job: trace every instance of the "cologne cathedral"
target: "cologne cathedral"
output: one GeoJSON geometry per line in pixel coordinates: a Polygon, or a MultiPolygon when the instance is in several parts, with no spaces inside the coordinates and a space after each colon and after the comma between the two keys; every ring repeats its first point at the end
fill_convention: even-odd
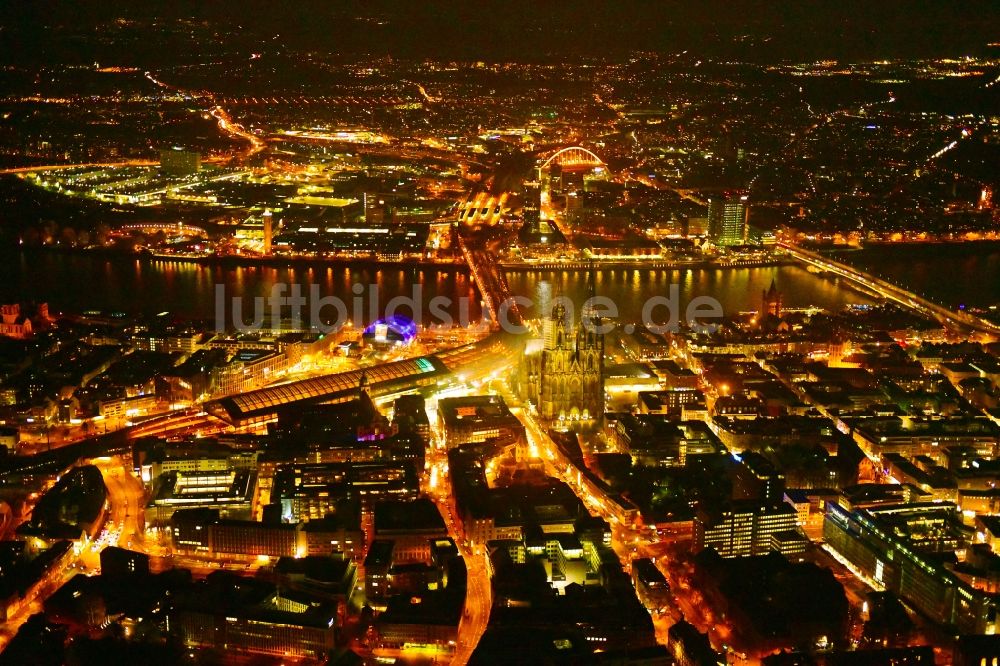
{"type": "Polygon", "coordinates": [[[587,421],[602,418],[604,411],[604,390],[603,369],[604,347],[603,335],[595,330],[599,322],[596,318],[584,316],[584,320],[574,329],[567,317],[565,307],[558,303],[553,308],[550,317],[543,322],[541,340],[536,340],[526,349],[518,374],[518,383],[523,398],[534,404],[541,418],[548,421],[587,421]]]}

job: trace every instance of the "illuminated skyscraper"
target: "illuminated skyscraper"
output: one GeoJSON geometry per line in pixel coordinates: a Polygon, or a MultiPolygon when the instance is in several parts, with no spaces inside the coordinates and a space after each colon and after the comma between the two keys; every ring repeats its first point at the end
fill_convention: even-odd
{"type": "Polygon", "coordinates": [[[186,150],[179,147],[173,147],[168,149],[164,149],[160,151],[160,169],[163,174],[174,176],[184,176],[191,175],[198,172],[201,167],[201,156],[199,152],[186,150]]]}
{"type": "Polygon", "coordinates": [[[979,210],[991,210],[993,207],[993,189],[988,186],[983,186],[981,190],[978,205],[979,210]]]}
{"type": "Polygon", "coordinates": [[[709,199],[708,220],[708,238],[717,245],[726,246],[740,245],[745,243],[747,215],[746,195],[727,192],[709,199]]]}
{"type": "Polygon", "coordinates": [[[265,210],[262,216],[263,228],[263,254],[270,255],[272,250],[273,222],[271,210],[265,210]]]}

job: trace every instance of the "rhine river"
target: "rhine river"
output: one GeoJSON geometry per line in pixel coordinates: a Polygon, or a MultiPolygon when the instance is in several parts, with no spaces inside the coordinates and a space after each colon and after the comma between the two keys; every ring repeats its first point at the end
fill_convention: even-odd
{"type": "MultiPolygon", "coordinates": [[[[462,269],[368,265],[349,269],[343,265],[299,264],[293,266],[209,264],[110,255],[13,249],[0,253],[0,302],[47,301],[54,312],[74,313],[96,310],[152,315],[165,311],[184,319],[214,319],[218,286],[222,285],[228,303],[236,296],[248,313],[254,297],[269,297],[275,284],[298,284],[305,295],[313,284],[320,296],[336,296],[348,304],[363,302],[364,319],[371,320],[371,285],[378,284],[379,311],[395,296],[415,296],[425,304],[438,295],[448,298],[443,309],[457,320],[464,306],[473,321],[481,315],[478,295],[469,275],[462,269]],[[356,282],[366,286],[361,297],[357,296],[356,282]]],[[[672,285],[677,285],[681,307],[696,295],[716,297],[727,314],[758,309],[761,293],[774,279],[788,308],[814,306],[835,310],[850,304],[872,303],[871,298],[830,277],[814,274],[794,265],[746,268],[696,268],[672,270],[608,269],[595,272],[596,294],[611,298],[617,305],[621,319],[639,321],[644,303],[653,296],[668,296],[672,285]]],[[[1000,245],[928,245],[882,246],[839,254],[840,258],[948,303],[986,306],[1000,302],[1000,245]]],[[[561,294],[581,305],[589,293],[587,272],[568,271],[514,271],[507,274],[512,292],[529,298],[537,305],[526,309],[529,316],[537,315],[538,306],[561,294]]],[[[424,309],[425,322],[434,323],[433,315],[424,309]]]]}
{"type": "Polygon", "coordinates": [[[962,305],[985,307],[1000,304],[1000,242],[985,241],[973,243],[926,243],[870,245],[861,250],[840,252],[834,255],[841,260],[908,288],[954,309],[962,305]]]}
{"type": "MultiPolygon", "coordinates": [[[[216,314],[216,296],[221,284],[228,304],[235,297],[242,301],[244,312],[250,312],[254,297],[269,297],[275,284],[298,284],[305,295],[313,284],[321,296],[335,296],[345,301],[353,313],[352,302],[363,302],[365,320],[370,320],[371,285],[378,284],[379,311],[396,296],[412,297],[416,285],[418,300],[425,303],[440,295],[452,301],[443,308],[458,320],[464,297],[472,321],[480,316],[479,298],[468,272],[461,268],[412,268],[365,266],[349,269],[343,265],[301,264],[288,266],[199,263],[111,255],[23,250],[0,256],[0,302],[34,301],[48,302],[53,312],[77,313],[90,310],[118,311],[130,314],[154,315],[165,311],[184,319],[213,319],[216,314]],[[356,282],[367,287],[359,297],[356,282]]],[[[763,291],[775,280],[789,307],[818,306],[837,310],[851,303],[871,303],[867,296],[793,265],[766,267],[714,269],[702,268],[671,270],[609,269],[595,272],[596,294],[613,299],[623,320],[639,321],[644,303],[653,296],[667,296],[675,283],[682,308],[693,297],[706,295],[718,298],[726,314],[757,309],[763,291]]],[[[582,305],[589,293],[587,272],[568,271],[514,271],[507,274],[512,291],[542,305],[560,294],[582,305]]],[[[536,308],[527,308],[529,316],[537,314],[536,308]]],[[[424,311],[433,324],[433,313],[424,311]]]]}

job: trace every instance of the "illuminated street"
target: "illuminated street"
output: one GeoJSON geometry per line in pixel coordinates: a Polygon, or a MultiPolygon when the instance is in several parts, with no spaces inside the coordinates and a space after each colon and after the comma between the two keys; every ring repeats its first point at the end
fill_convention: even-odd
{"type": "Polygon", "coordinates": [[[845,0],[835,5],[727,2],[425,5],[405,2],[86,6],[58,1],[4,6],[4,91],[0,119],[0,523],[0,662],[15,664],[335,665],[672,664],[687,666],[997,666],[1000,658],[1000,123],[1000,6],[987,2],[923,4],[845,0]]]}

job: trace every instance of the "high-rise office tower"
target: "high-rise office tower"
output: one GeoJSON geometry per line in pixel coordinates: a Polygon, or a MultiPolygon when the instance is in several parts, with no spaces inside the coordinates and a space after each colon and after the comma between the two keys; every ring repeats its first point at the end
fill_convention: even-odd
{"type": "Polygon", "coordinates": [[[747,219],[747,196],[742,194],[727,192],[720,195],[711,197],[709,201],[708,214],[708,238],[717,245],[726,246],[740,245],[745,243],[747,219]]]}
{"type": "Polygon", "coordinates": [[[163,174],[173,176],[187,176],[197,173],[201,168],[201,156],[199,152],[195,151],[185,150],[179,147],[174,147],[160,150],[160,170],[163,174]]]}
{"type": "Polygon", "coordinates": [[[263,228],[263,255],[270,255],[272,250],[273,224],[273,216],[271,210],[265,210],[262,216],[263,228]]]}

